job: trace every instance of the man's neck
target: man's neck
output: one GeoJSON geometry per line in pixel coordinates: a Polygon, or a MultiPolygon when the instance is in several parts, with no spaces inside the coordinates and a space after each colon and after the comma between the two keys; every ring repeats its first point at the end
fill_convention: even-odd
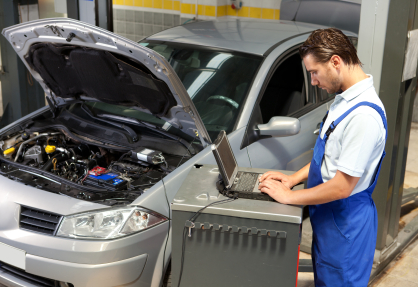
{"type": "Polygon", "coordinates": [[[363,71],[359,65],[354,65],[356,66],[346,67],[346,68],[344,72],[344,75],[341,87],[341,90],[344,91],[346,90],[357,83],[369,77],[363,72],[363,71]]]}

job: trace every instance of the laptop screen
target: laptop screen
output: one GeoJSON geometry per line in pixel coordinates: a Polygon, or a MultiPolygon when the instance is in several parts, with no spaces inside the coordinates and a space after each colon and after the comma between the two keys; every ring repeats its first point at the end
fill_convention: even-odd
{"type": "Polygon", "coordinates": [[[233,181],[232,177],[234,176],[234,172],[237,168],[237,164],[231,148],[227,137],[225,131],[221,131],[214,143],[212,148],[220,170],[222,176],[227,186],[231,185],[233,181]]]}

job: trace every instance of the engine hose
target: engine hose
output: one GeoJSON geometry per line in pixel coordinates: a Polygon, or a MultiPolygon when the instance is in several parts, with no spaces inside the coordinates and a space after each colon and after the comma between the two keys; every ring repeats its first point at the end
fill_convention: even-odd
{"type": "Polygon", "coordinates": [[[42,168],[42,170],[49,171],[52,169],[53,165],[52,161],[54,160],[52,159],[57,159],[57,162],[61,162],[67,160],[69,158],[67,154],[60,153],[51,157],[42,168]]]}
{"type": "Polygon", "coordinates": [[[46,133],[40,134],[36,136],[35,137],[23,142],[22,143],[19,148],[17,152],[16,157],[15,156],[14,162],[16,162],[20,155],[23,148],[26,144],[35,140],[41,137],[43,137],[48,136],[62,134],[58,132],[59,133],[46,133]]]}

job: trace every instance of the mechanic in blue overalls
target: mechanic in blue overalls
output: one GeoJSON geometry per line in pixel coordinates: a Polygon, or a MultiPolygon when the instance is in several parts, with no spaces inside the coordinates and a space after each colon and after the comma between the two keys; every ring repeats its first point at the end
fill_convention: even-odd
{"type": "Polygon", "coordinates": [[[300,48],[299,51],[308,72],[310,72],[312,85],[316,85],[331,94],[336,93],[335,99],[321,126],[321,130],[316,142],[311,163],[290,176],[277,172],[268,172],[260,177],[260,189],[279,202],[286,204],[309,205],[310,217],[313,229],[312,255],[315,279],[315,286],[348,286],[363,287],[367,286],[373,262],[377,232],[377,212],[371,196],[377,180],[383,158],[387,132],[387,126],[384,108],[374,88],[372,76],[364,73],[354,47],[350,41],[340,30],[332,28],[315,30],[300,48]],[[295,191],[290,189],[296,184],[307,180],[307,189],[295,191]]]}

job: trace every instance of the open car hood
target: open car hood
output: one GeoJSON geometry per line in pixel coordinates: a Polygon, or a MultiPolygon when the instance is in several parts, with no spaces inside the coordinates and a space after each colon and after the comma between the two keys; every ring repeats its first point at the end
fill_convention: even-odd
{"type": "Polygon", "coordinates": [[[52,103],[57,105],[76,100],[92,100],[126,106],[158,116],[193,137],[198,135],[204,147],[211,142],[210,138],[194,105],[182,83],[168,62],[158,53],[139,44],[103,29],[77,20],[62,18],[54,18],[31,21],[6,28],[1,32],[10,43],[36,80],[41,84],[47,96],[53,99],[52,103]]]}

